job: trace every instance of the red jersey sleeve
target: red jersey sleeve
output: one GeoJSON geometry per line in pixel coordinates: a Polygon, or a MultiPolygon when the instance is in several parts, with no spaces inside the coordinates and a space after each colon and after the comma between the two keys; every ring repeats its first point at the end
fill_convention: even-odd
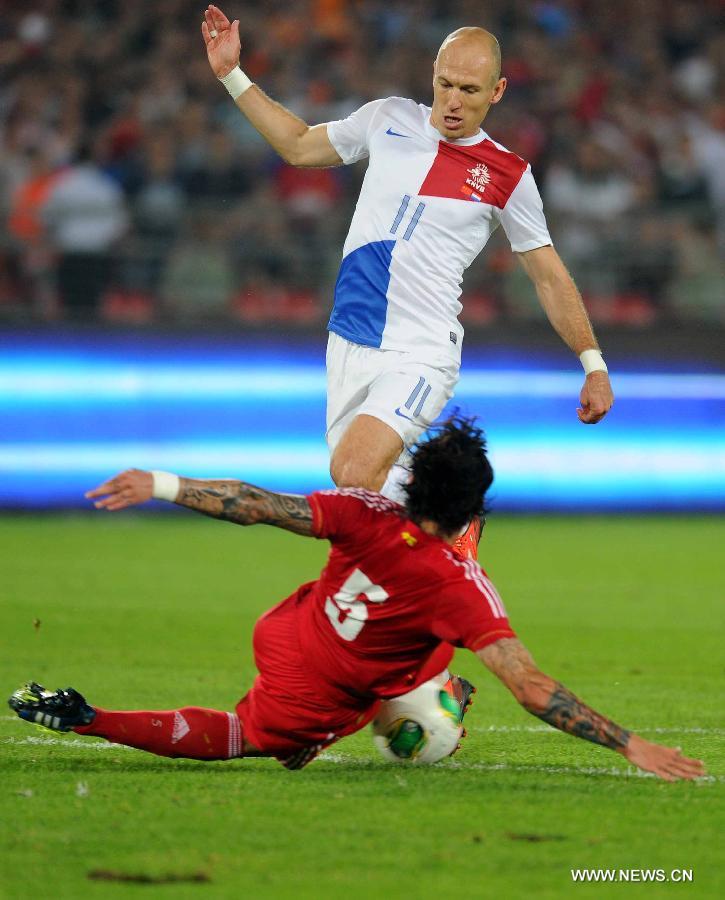
{"type": "Polygon", "coordinates": [[[365,521],[374,521],[376,513],[387,512],[400,509],[399,505],[377,493],[357,488],[320,491],[308,496],[313,515],[313,531],[316,537],[329,540],[334,543],[345,541],[349,537],[358,537],[361,524],[365,521]]]}
{"type": "Polygon", "coordinates": [[[495,586],[474,561],[468,560],[460,564],[463,570],[464,578],[455,578],[439,599],[432,624],[433,633],[439,638],[457,646],[466,648],[475,652],[500,639],[517,637],[510,626],[505,609],[495,586]]]}

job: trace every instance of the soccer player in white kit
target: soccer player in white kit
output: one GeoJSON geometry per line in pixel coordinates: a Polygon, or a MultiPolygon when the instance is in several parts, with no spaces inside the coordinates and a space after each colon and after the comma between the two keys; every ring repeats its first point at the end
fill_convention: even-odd
{"type": "MultiPolygon", "coordinates": [[[[500,51],[496,37],[480,28],[460,28],[445,39],[433,66],[433,107],[396,97],[369,102],[344,120],[311,127],[265,95],[239,68],[239,21],[230,22],[217,6],[208,6],[202,28],[210,66],[250,122],[289,164],[310,167],[335,166],[369,158],[368,168],[345,243],[329,325],[327,427],[331,474],[337,486],[365,487],[399,499],[399,484],[407,479],[406,450],[439,415],[458,381],[463,333],[459,320],[462,275],[500,224],[535,287],[540,301],[556,331],[581,360],[586,374],[577,412],[582,423],[595,424],[608,412],[613,400],[608,374],[579,293],[554,248],[546,226],[541,199],[528,164],[489,137],[480,127],[491,105],[500,102],[507,84],[500,72],[500,51]]],[[[460,540],[460,551],[475,558],[481,524],[475,520],[460,540]]]]}

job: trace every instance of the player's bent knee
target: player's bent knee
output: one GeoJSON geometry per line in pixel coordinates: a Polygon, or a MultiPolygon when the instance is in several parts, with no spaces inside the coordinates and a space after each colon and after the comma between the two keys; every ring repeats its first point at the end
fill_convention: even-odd
{"type": "Polygon", "coordinates": [[[379,490],[385,478],[385,472],[380,472],[357,460],[350,458],[339,458],[334,455],[330,465],[330,475],[338,488],[355,487],[365,488],[371,490],[379,490]]]}

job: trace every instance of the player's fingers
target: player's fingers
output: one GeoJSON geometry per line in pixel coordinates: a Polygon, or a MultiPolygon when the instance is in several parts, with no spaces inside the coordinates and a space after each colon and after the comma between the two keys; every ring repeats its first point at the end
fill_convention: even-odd
{"type": "Polygon", "coordinates": [[[116,493],[117,492],[122,489],[122,487],[126,473],[122,473],[109,479],[91,491],[88,492],[86,496],[90,497],[116,493]]]}
{"type": "Polygon", "coordinates": [[[224,14],[216,7],[212,5],[207,8],[213,24],[213,28],[219,31],[221,31],[229,27],[229,23],[224,14]]]}
{"type": "Polygon", "coordinates": [[[204,19],[206,23],[206,26],[209,31],[209,41],[216,37],[221,29],[221,27],[212,14],[210,8],[204,11],[204,19]]]}
{"type": "Polygon", "coordinates": [[[89,499],[107,494],[111,491],[111,488],[109,482],[105,482],[95,488],[85,492],[84,496],[89,499]]]}
{"type": "Polygon", "coordinates": [[[114,479],[111,485],[112,489],[106,493],[109,495],[103,499],[108,508],[112,504],[122,503],[126,505],[132,505],[139,502],[138,491],[131,478],[122,478],[114,479]]]}
{"type": "Polygon", "coordinates": [[[699,760],[690,759],[685,757],[681,757],[676,762],[673,768],[681,777],[690,779],[702,776],[706,774],[704,764],[699,760]]]}
{"type": "Polygon", "coordinates": [[[217,28],[227,28],[230,26],[230,22],[226,16],[221,9],[214,5],[210,5],[210,9],[212,12],[215,22],[219,24],[216,25],[217,28]]]}
{"type": "Polygon", "coordinates": [[[201,29],[203,38],[207,46],[209,45],[212,39],[211,37],[209,28],[205,20],[201,25],[201,29]]]}
{"type": "Polygon", "coordinates": [[[110,498],[103,508],[107,510],[112,512],[120,510],[126,508],[129,504],[125,499],[118,497],[110,498]]]}
{"type": "Polygon", "coordinates": [[[217,37],[218,32],[219,28],[212,15],[208,8],[205,12],[205,21],[209,35],[210,40],[217,37]]]}
{"type": "Polygon", "coordinates": [[[669,775],[676,779],[684,779],[691,780],[704,774],[704,768],[701,761],[692,759],[682,756],[680,748],[675,748],[669,752],[663,766],[669,775]]]}
{"type": "Polygon", "coordinates": [[[688,769],[677,768],[673,770],[673,775],[677,778],[683,780],[694,780],[702,775],[701,773],[688,769]]]}
{"type": "Polygon", "coordinates": [[[586,408],[577,408],[577,414],[580,421],[584,424],[596,424],[603,418],[607,410],[601,411],[594,410],[588,406],[586,408]]]}

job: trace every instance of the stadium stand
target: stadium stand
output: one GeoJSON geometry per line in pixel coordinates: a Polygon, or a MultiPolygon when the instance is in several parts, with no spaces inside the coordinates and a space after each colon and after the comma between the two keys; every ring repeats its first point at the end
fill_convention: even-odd
{"type": "MultiPolygon", "coordinates": [[[[283,164],[248,125],[210,73],[199,29],[204,5],[186,0],[33,0],[3,4],[0,32],[0,319],[52,321],[60,317],[130,323],[230,321],[318,326],[323,323],[363,165],[337,170],[295,170],[283,164]]],[[[312,123],[342,117],[369,99],[398,94],[429,102],[432,57],[443,36],[462,24],[481,24],[500,36],[509,88],[503,103],[492,111],[485,125],[493,137],[531,161],[544,197],[552,234],[580,286],[595,322],[605,325],[640,327],[663,322],[725,324],[722,259],[725,248],[725,41],[718,0],[644,0],[595,4],[577,0],[489,0],[484,8],[469,0],[314,0],[292,3],[258,0],[253,4],[226,3],[224,11],[241,19],[244,68],[275,98],[312,123]]],[[[495,240],[468,273],[464,296],[466,325],[526,322],[542,315],[504,240],[495,240]]]]}

